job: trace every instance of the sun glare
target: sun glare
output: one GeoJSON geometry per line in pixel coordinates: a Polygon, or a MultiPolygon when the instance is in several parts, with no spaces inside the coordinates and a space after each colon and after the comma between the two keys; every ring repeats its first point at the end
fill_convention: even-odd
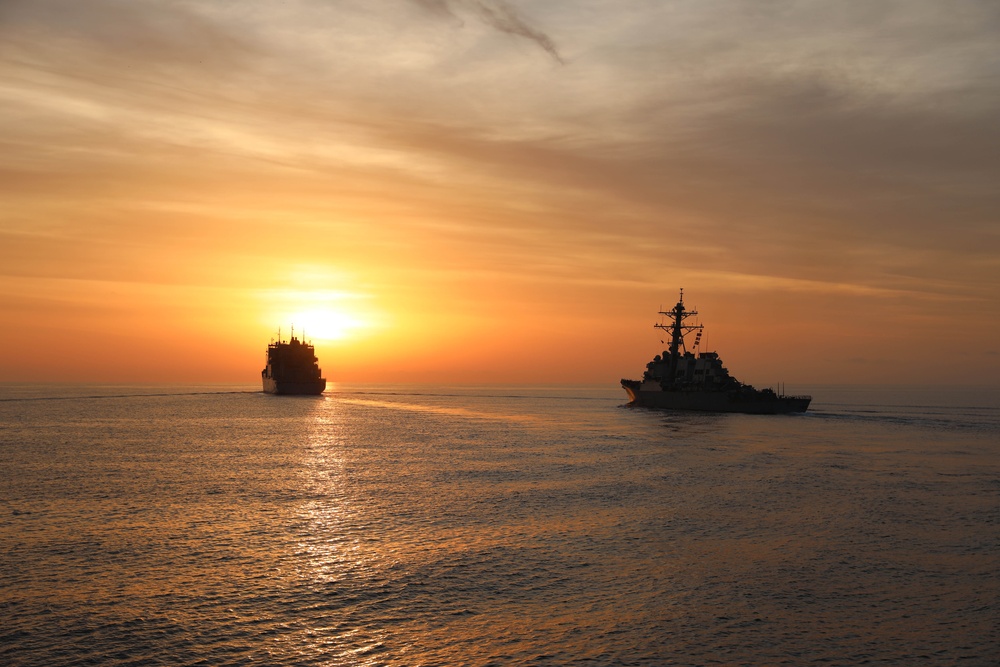
{"type": "Polygon", "coordinates": [[[353,330],[364,325],[361,321],[342,312],[325,308],[318,308],[291,315],[290,320],[297,336],[306,339],[331,340],[340,340],[348,337],[353,330]]]}
{"type": "MultiPolygon", "coordinates": [[[[353,344],[361,331],[381,328],[382,317],[372,304],[368,295],[352,291],[333,289],[307,289],[288,287],[264,290],[260,294],[260,322],[268,327],[275,336],[279,327],[281,338],[287,340],[293,332],[296,338],[310,342],[323,343],[344,341],[353,344]]],[[[293,283],[308,279],[315,283],[336,282],[335,277],[327,276],[318,271],[303,273],[301,269],[293,283]]]]}

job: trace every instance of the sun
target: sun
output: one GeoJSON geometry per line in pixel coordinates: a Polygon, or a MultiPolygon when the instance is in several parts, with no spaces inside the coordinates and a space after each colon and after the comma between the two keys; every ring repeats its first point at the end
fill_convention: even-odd
{"type": "Polygon", "coordinates": [[[341,311],[327,308],[314,308],[291,315],[290,320],[297,337],[311,340],[315,339],[327,341],[341,340],[349,337],[350,332],[364,325],[361,321],[341,311]]]}
{"type": "Polygon", "coordinates": [[[336,289],[295,289],[290,287],[265,289],[261,293],[261,321],[271,327],[278,323],[281,337],[287,340],[292,333],[300,340],[322,344],[332,342],[351,344],[356,343],[361,331],[382,328],[382,318],[378,310],[373,307],[370,296],[359,292],[336,289]],[[294,331],[289,332],[289,324],[294,331]]]}

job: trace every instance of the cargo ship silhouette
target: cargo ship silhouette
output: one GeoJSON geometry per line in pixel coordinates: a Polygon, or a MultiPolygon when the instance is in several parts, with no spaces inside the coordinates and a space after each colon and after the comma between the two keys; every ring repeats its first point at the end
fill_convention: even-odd
{"type": "Polygon", "coordinates": [[[295,337],[293,327],[290,341],[282,342],[279,328],[278,341],[269,343],[266,353],[266,364],[261,373],[264,392],[281,395],[320,395],[326,389],[326,380],[322,375],[313,346],[295,337]]]}

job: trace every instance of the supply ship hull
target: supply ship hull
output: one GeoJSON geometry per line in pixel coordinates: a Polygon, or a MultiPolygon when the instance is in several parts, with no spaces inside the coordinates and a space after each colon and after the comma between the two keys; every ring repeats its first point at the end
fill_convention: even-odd
{"type": "Polygon", "coordinates": [[[686,347],[685,336],[693,332],[697,333],[693,347],[698,349],[703,325],[687,323],[688,318],[697,315],[697,311],[687,311],[684,306],[682,289],[680,300],[673,309],[659,313],[670,318],[668,323],[655,323],[654,327],[669,332],[671,340],[669,348],[649,362],[641,380],[621,379],[621,385],[628,395],[632,405],[661,409],[716,412],[732,412],[752,414],[781,414],[805,412],[811,401],[810,396],[786,396],[769,389],[758,390],[731,377],[716,352],[700,352],[696,355],[686,347]]]}
{"type": "Polygon", "coordinates": [[[289,342],[280,341],[280,332],[278,342],[269,344],[266,354],[265,366],[261,373],[264,392],[279,395],[321,395],[326,387],[326,380],[322,375],[313,346],[296,338],[293,334],[289,342]]]}
{"type": "Polygon", "coordinates": [[[326,380],[322,379],[304,382],[278,381],[271,378],[263,378],[263,391],[267,393],[279,395],[319,395],[323,393],[326,387],[326,380]]]}

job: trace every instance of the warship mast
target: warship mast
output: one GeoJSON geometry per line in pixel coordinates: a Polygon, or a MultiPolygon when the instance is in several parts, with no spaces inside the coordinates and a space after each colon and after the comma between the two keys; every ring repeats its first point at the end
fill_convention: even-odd
{"type": "Polygon", "coordinates": [[[654,327],[670,332],[671,338],[669,350],[669,373],[666,384],[672,385],[676,383],[676,376],[679,359],[682,351],[687,352],[684,342],[685,336],[692,331],[703,329],[703,325],[684,324],[685,320],[698,314],[696,310],[686,312],[683,302],[683,288],[681,288],[678,303],[669,311],[660,311],[659,314],[671,318],[670,324],[662,323],[654,324],[654,327]]]}

